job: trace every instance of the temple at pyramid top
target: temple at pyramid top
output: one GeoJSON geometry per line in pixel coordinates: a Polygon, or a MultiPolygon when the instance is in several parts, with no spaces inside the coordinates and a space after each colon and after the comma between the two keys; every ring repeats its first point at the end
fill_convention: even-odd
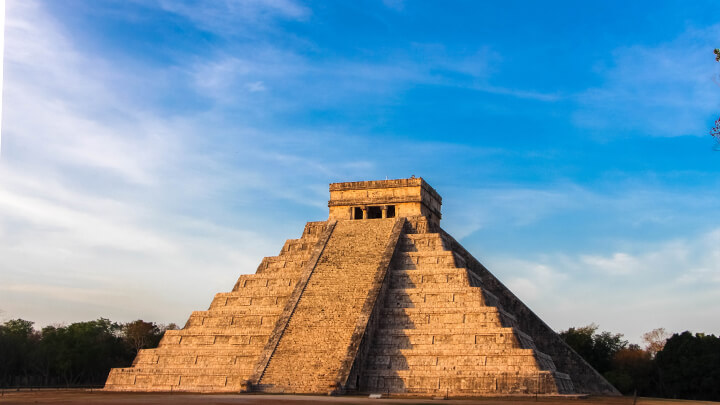
{"type": "Polygon", "coordinates": [[[435,225],[439,225],[441,217],[441,211],[442,197],[423,179],[414,177],[403,179],[350,182],[334,183],[330,184],[329,220],[366,219],[423,216],[435,225]]]}

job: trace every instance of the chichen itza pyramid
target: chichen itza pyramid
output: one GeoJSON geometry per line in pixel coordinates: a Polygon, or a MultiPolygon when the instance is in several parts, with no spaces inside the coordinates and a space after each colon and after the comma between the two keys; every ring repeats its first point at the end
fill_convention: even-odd
{"type": "Polygon", "coordinates": [[[288,239],[278,256],[264,258],[254,274],[240,276],[232,291],[216,295],[207,311],[194,311],[182,330],[168,330],[157,349],[140,350],[131,368],[112,369],[105,386],[106,390],[127,391],[257,392],[338,394],[351,393],[398,393],[424,395],[519,395],[584,393],[614,395],[619,393],[463,247],[440,227],[442,197],[421,178],[330,184],[329,220],[307,223],[300,239],[288,239]]]}

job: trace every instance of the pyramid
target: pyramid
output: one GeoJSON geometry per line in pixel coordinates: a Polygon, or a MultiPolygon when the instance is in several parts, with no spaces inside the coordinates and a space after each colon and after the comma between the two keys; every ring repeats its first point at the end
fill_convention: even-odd
{"type": "Polygon", "coordinates": [[[140,350],[131,367],[111,369],[104,389],[118,391],[256,392],[333,394],[362,393],[475,396],[488,395],[555,395],[585,393],[616,396],[619,392],[576,353],[562,339],[440,226],[442,198],[426,181],[415,178],[330,184],[329,220],[307,223],[300,239],[288,239],[277,257],[264,257],[255,274],[240,276],[232,291],[216,294],[208,310],[193,312],[182,330],[168,330],[157,348],[140,350]]]}

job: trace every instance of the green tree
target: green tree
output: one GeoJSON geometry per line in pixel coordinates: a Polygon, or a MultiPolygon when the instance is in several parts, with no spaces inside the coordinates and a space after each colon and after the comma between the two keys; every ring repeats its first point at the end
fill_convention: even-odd
{"type": "Polygon", "coordinates": [[[121,329],[123,338],[132,349],[135,355],[141,349],[158,347],[157,346],[164,333],[165,328],[161,329],[159,326],[152,322],[146,322],[142,320],[137,320],[123,324],[121,329]]]}
{"type": "Polygon", "coordinates": [[[8,321],[0,325],[0,387],[31,385],[53,386],[58,385],[98,385],[103,384],[111,368],[129,366],[139,349],[157,346],[165,330],[177,329],[176,325],[159,326],[154,323],[140,320],[121,325],[104,318],[92,321],[75,323],[65,326],[47,326],[38,332],[33,327],[33,322],[17,319],[8,321]]]}
{"type": "Polygon", "coordinates": [[[658,352],[655,359],[658,369],[661,389],[664,397],[675,398],[720,401],[720,338],[700,333],[693,334],[686,331],[680,334],[675,334],[668,339],[662,351],[658,352]]]}
{"type": "Polygon", "coordinates": [[[130,365],[133,355],[127,345],[119,335],[120,326],[104,318],[93,321],[74,323],[65,327],[55,327],[51,326],[43,328],[40,351],[49,374],[55,376],[61,383],[69,385],[88,384],[102,384],[106,378],[110,368],[130,365]]]}
{"type": "Polygon", "coordinates": [[[627,346],[628,342],[623,339],[623,334],[613,334],[609,332],[605,332],[597,333],[599,326],[595,324],[591,324],[586,326],[575,328],[573,327],[559,333],[566,343],[589,363],[594,368],[600,373],[604,373],[611,370],[613,357],[619,350],[623,349],[627,346]]]}
{"type": "Polygon", "coordinates": [[[632,344],[625,348],[618,350],[613,357],[610,371],[606,372],[605,376],[618,390],[624,394],[631,394],[637,390],[638,394],[647,396],[652,395],[656,392],[656,385],[654,377],[654,373],[653,360],[650,352],[641,348],[637,345],[632,344]]]}
{"type": "Polygon", "coordinates": [[[644,334],[642,338],[646,345],[646,349],[649,354],[653,357],[659,352],[663,349],[670,335],[666,331],[664,328],[658,328],[644,334]]]}
{"type": "Polygon", "coordinates": [[[20,319],[14,319],[6,322],[0,326],[0,386],[9,386],[27,384],[32,374],[32,366],[34,358],[35,350],[39,336],[33,327],[33,322],[20,319]]]}

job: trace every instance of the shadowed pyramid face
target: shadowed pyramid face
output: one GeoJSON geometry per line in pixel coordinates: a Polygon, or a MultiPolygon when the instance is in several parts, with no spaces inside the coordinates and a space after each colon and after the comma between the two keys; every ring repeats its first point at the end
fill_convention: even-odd
{"type": "Polygon", "coordinates": [[[421,178],[411,178],[407,179],[336,183],[330,184],[329,220],[366,219],[423,216],[435,225],[439,225],[441,217],[441,209],[442,199],[438,193],[421,178]]]}

